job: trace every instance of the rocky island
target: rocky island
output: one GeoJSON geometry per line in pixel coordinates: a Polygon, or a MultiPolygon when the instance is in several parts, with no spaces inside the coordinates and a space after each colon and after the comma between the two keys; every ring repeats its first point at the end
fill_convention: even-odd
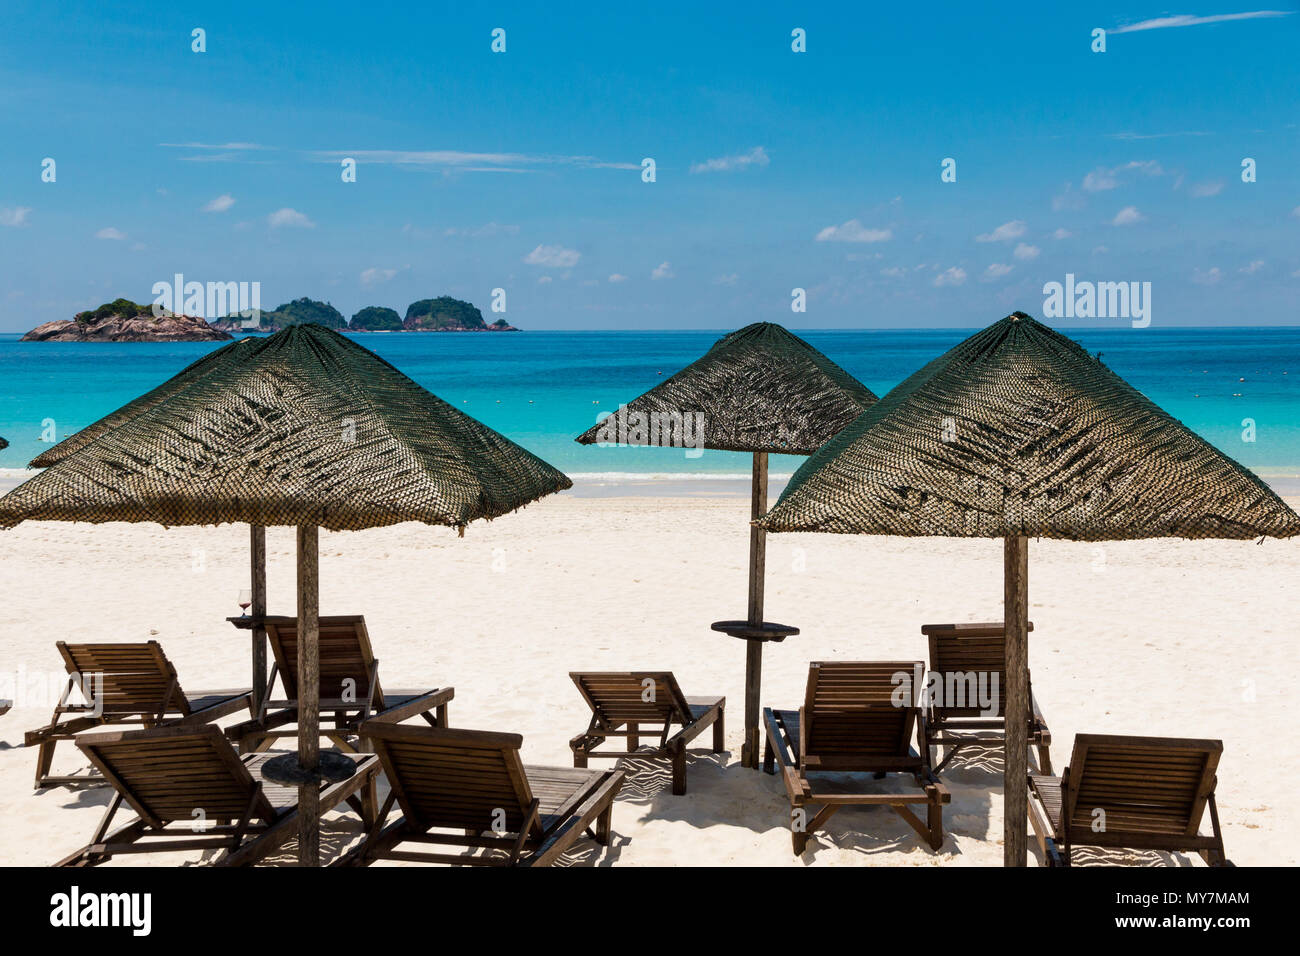
{"type": "Polygon", "coordinates": [[[81,342],[177,342],[230,340],[232,336],[210,325],[201,317],[182,315],[166,312],[155,317],[152,306],[138,304],[128,299],[120,298],[92,310],[79,313],[71,320],[58,320],[42,324],[24,335],[20,341],[81,342]]]}
{"type": "Polygon", "coordinates": [[[297,324],[314,323],[342,331],[348,328],[347,321],[341,313],[329,303],[302,297],[281,305],[274,310],[268,311],[247,310],[222,317],[213,323],[214,327],[227,332],[240,333],[272,333],[297,324]]]}
{"type": "Polygon", "coordinates": [[[409,306],[401,328],[406,331],[519,331],[501,318],[490,325],[486,324],[479,309],[470,303],[447,296],[441,296],[433,299],[418,300],[409,306]]]}

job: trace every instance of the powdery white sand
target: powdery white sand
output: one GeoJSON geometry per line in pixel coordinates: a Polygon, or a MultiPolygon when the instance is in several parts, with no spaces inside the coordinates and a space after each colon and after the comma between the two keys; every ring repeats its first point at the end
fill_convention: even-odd
{"type": "MultiPolygon", "coordinates": [[[[726,694],[728,755],[712,756],[702,734],[683,798],[670,795],[666,765],[637,759],[614,814],[615,840],[604,854],[584,840],[570,862],[627,865],[991,865],[1001,863],[1001,779],[996,751],[956,758],[943,775],[953,794],[942,851],[932,852],[887,809],[843,809],[802,859],[792,855],[781,779],[738,767],[745,662],[743,643],[709,631],[710,621],[744,616],[748,501],[740,498],[571,497],[566,494],[466,533],[415,525],[322,536],[322,613],[365,613],[387,685],[454,686],[453,725],[523,733],[525,762],[569,765],[568,739],[587,725],[588,713],[566,673],[573,669],[673,669],[687,695],[726,694]]],[[[1293,722],[1300,542],[1190,542],[1164,540],[1100,545],[1030,542],[1031,665],[1035,690],[1054,732],[1054,763],[1064,766],[1076,731],[1214,737],[1224,740],[1218,795],[1228,854],[1237,864],[1296,864],[1297,809],[1288,797],[1300,783],[1294,743],[1281,732],[1293,722]]],[[[53,641],[161,641],[188,689],[248,685],[248,637],[225,623],[247,578],[247,529],[242,526],[164,530],[157,526],[29,524],[0,534],[5,583],[0,611],[0,673],[62,673],[53,641]]],[[[797,706],[810,659],[924,659],[923,623],[1001,619],[1001,542],[785,534],[769,538],[766,617],[804,632],[766,651],[763,704],[797,706]]],[[[35,752],[21,747],[23,731],[46,721],[50,706],[28,707],[20,704],[0,719],[0,864],[48,864],[87,841],[109,797],[106,789],[32,791],[35,752]]],[[[273,528],[268,534],[270,611],[294,614],[293,531],[273,528]]],[[[335,850],[357,836],[355,818],[334,817],[323,845],[335,850]]],[[[197,853],[125,859],[146,864],[197,862],[197,853]]],[[[85,766],[74,747],[63,748],[55,770],[85,766]]],[[[1150,854],[1115,858],[1157,865],[1188,859],[1150,854]]]]}

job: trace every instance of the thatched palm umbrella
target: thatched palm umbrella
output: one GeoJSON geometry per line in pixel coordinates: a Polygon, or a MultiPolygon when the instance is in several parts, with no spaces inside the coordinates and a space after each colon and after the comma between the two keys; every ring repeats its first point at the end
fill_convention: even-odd
{"type": "Polygon", "coordinates": [[[0,450],[7,448],[9,443],[2,437],[0,437],[0,450]]]}
{"type": "Polygon", "coordinates": [[[1259,478],[1191,432],[1069,339],[1018,311],[969,338],[906,379],[800,468],[771,512],[756,523],[771,532],[804,531],[919,536],[1004,538],[1006,678],[1003,700],[1007,717],[1004,794],[1005,864],[1023,866],[1026,861],[1027,759],[1026,720],[1012,718],[1027,713],[1027,544],[1029,536],[1094,541],[1166,537],[1235,539],[1300,535],[1300,519],[1259,478]]]}
{"type": "MultiPolygon", "coordinates": [[[[619,443],[746,452],[753,454],[751,519],[767,511],[768,453],[809,455],[878,400],[871,391],[809,344],[776,323],[755,323],[722,337],[700,359],[632,401],[576,439],[581,443],[619,443]]],[[[763,641],[783,639],[799,630],[763,620],[764,531],[751,527],[747,619],[714,623],[713,629],[747,640],[745,724],[742,766],[757,768],[759,745],[759,695],[763,641]]]]}
{"type": "MultiPolygon", "coordinates": [[[[236,522],[297,527],[300,701],[298,764],[308,777],[319,774],[318,529],[357,530],[413,520],[462,528],[473,519],[497,517],[572,484],[566,476],[512,442],[434,396],[379,357],[337,333],[316,325],[298,325],[251,345],[215,370],[111,429],[0,499],[0,528],[28,520],[157,522],[167,526],[236,522]]],[[[319,862],[318,786],[310,781],[300,787],[299,859],[308,866],[319,862]]]]}
{"type": "MultiPolygon", "coordinates": [[[[119,425],[156,406],[172,395],[219,369],[226,362],[236,358],[257,342],[256,338],[247,337],[227,344],[208,353],[160,385],[54,445],[28,463],[28,468],[46,468],[57,463],[119,425]]],[[[266,565],[265,526],[250,525],[250,616],[252,675],[251,687],[255,710],[260,707],[266,692],[266,632],[261,622],[266,613],[266,565]]]]}

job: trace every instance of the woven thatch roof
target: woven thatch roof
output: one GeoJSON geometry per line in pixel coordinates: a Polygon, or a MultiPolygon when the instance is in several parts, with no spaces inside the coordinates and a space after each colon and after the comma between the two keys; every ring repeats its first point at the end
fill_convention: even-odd
{"type": "Polygon", "coordinates": [[[798,469],[777,504],[758,524],[768,530],[982,537],[1017,535],[1084,540],[1108,540],[1171,536],[1194,538],[1239,538],[1300,535],[1300,519],[1255,475],[1214,448],[1143,396],[1072,341],[1021,313],[1015,313],[974,335],[905,380],[798,469]]]}
{"type": "Polygon", "coordinates": [[[572,484],[566,476],[509,440],[437,398],[376,355],[335,332],[313,325],[298,325],[246,347],[188,384],[113,428],[0,499],[0,528],[25,520],[154,521],[167,525],[243,522],[264,525],[318,525],[335,531],[412,521],[461,526],[474,519],[498,516],[572,484]]]}
{"type": "Polygon", "coordinates": [[[43,468],[57,463],[113,428],[153,407],[217,369],[224,363],[257,343],[258,339],[249,337],[225,345],[205,355],[157,387],[56,444],[28,463],[30,468],[43,468]]]}
{"type": "Polygon", "coordinates": [[[719,339],[703,357],[613,413],[612,420],[595,425],[576,440],[587,445],[605,440],[611,431],[618,436],[616,443],[700,447],[717,450],[810,454],[877,400],[872,392],[828,358],[778,324],[754,323],[719,339]],[[703,441],[694,429],[697,420],[702,428],[703,441]],[[657,415],[650,426],[648,416],[657,415]]]}
{"type": "Polygon", "coordinates": [[[2,437],[0,437],[0,451],[8,447],[8,442],[2,437]]]}

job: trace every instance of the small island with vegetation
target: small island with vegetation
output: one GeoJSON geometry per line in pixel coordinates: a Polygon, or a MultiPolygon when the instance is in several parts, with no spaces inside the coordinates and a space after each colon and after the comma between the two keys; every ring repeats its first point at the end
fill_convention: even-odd
{"type": "Polygon", "coordinates": [[[155,316],[152,306],[139,304],[124,298],[119,298],[95,309],[81,312],[72,319],[47,322],[26,333],[20,341],[91,342],[156,342],[220,341],[232,339],[231,335],[210,325],[203,318],[165,312],[155,316]]]}
{"type": "Polygon", "coordinates": [[[209,323],[200,317],[163,312],[155,316],[153,307],[121,298],[76,315],[72,320],[60,320],[44,323],[24,335],[21,341],[142,342],[225,341],[238,334],[273,333],[297,324],[314,323],[344,332],[510,332],[519,330],[502,319],[487,324],[478,308],[469,302],[445,296],[411,302],[403,319],[395,309],[369,305],[353,315],[350,323],[332,304],[301,296],[270,311],[253,310],[231,313],[209,323]]]}

